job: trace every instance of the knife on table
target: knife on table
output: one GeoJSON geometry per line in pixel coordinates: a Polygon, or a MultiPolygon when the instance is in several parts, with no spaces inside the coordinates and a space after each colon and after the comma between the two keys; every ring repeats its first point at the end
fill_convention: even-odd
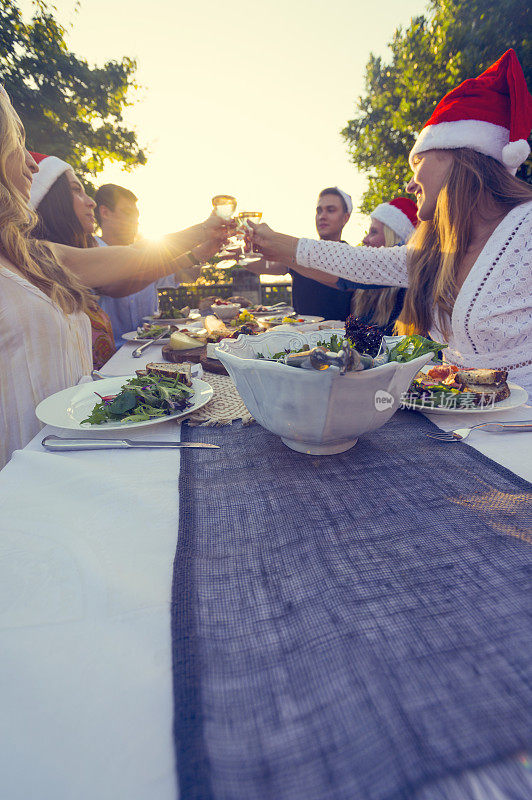
{"type": "Polygon", "coordinates": [[[207,443],[193,442],[154,441],[148,440],[113,439],[100,439],[59,437],[55,435],[48,435],[42,441],[42,446],[51,451],[60,452],[64,451],[83,450],[127,449],[142,448],[159,448],[163,449],[176,448],[181,449],[185,448],[210,449],[220,449],[219,446],[207,443]]]}

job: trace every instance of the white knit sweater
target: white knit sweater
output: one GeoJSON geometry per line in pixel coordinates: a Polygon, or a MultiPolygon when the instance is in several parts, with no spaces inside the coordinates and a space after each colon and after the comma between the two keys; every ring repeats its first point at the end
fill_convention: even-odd
{"type": "MultiPolygon", "coordinates": [[[[513,208],[497,227],[483,249],[461,287],[453,309],[448,347],[444,352],[446,361],[460,366],[482,368],[499,368],[509,370],[509,380],[525,388],[532,394],[532,201],[513,208]]],[[[352,247],[341,243],[301,239],[298,244],[296,258],[298,264],[362,283],[400,286],[407,287],[407,246],[388,248],[352,247]]],[[[434,323],[430,332],[435,341],[443,341],[441,333],[434,323]]]]}

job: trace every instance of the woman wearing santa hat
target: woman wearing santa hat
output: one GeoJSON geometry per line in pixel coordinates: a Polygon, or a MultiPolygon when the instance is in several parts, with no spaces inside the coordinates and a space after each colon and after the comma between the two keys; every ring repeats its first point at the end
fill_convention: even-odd
{"type": "Polygon", "coordinates": [[[531,152],[526,140],[532,128],[532,99],[514,50],[510,50],[476,79],[468,79],[444,97],[417,138],[409,158],[414,175],[406,190],[416,195],[419,224],[406,247],[384,248],[353,247],[338,243],[293,238],[275,233],[265,225],[255,226],[255,243],[268,259],[283,261],[297,269],[319,270],[362,283],[408,287],[400,322],[404,331],[428,333],[436,340],[449,342],[444,354],[447,361],[459,366],[508,370],[511,380],[532,392],[532,318],[530,297],[532,290],[532,188],[514,177],[517,169],[531,152]]]}
{"type": "Polygon", "coordinates": [[[158,278],[175,271],[175,261],[187,255],[191,263],[195,260],[189,251],[196,246],[210,247],[214,253],[227,238],[227,225],[215,215],[198,225],[167,237],[161,246],[82,248],[41,242],[29,237],[37,222],[36,215],[28,206],[33,178],[39,167],[24,145],[24,129],[5,91],[0,85],[0,467],[4,466],[14,449],[25,446],[41,427],[34,413],[36,405],[47,396],[75,384],[92,369],[90,322],[86,313],[93,299],[86,287],[102,287],[110,296],[123,296],[139,290],[158,278]]]}
{"type": "MultiPolygon", "coordinates": [[[[379,328],[384,336],[394,334],[395,323],[402,310],[406,289],[393,286],[368,286],[362,283],[340,278],[333,274],[315,270],[308,270],[298,267],[298,271],[324,284],[346,292],[353,293],[350,306],[350,313],[358,319],[361,323],[379,328]]],[[[404,245],[413,233],[418,221],[416,203],[408,198],[400,197],[387,202],[379,204],[370,214],[371,223],[370,228],[362,243],[366,247],[391,247],[404,245]]]]}
{"type": "MultiPolygon", "coordinates": [[[[40,220],[31,235],[38,239],[65,245],[84,248],[97,246],[93,236],[96,221],[94,213],[95,203],[86,193],[81,182],[77,177],[69,164],[59,158],[38,153],[31,153],[39,168],[39,172],[34,175],[31,189],[30,204],[37,213],[40,220]]],[[[91,323],[93,367],[98,370],[107,362],[116,351],[112,326],[110,319],[93,297],[93,301],[86,311],[91,323]]]]}
{"type": "MultiPolygon", "coordinates": [[[[354,292],[351,302],[351,313],[364,324],[375,326],[381,329],[383,334],[390,335],[394,332],[395,323],[402,310],[406,289],[393,286],[368,288],[364,284],[351,282],[340,278],[337,282],[337,288],[354,292]]],[[[363,240],[362,244],[368,247],[392,247],[405,245],[413,233],[418,221],[416,203],[408,198],[401,197],[379,204],[370,214],[371,223],[368,233],[363,240]]]]}

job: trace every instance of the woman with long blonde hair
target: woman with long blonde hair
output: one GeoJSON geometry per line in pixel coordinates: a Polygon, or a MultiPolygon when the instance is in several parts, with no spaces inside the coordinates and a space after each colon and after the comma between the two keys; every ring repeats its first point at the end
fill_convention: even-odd
{"type": "Polygon", "coordinates": [[[35,412],[36,405],[47,396],[74,384],[92,369],[90,324],[86,312],[92,303],[89,288],[104,288],[108,295],[124,296],[140,289],[163,275],[175,272],[175,260],[200,243],[210,242],[214,253],[226,238],[227,229],[222,220],[214,217],[185,231],[167,236],[162,246],[118,247],[83,249],[33,240],[30,235],[38,219],[28,206],[33,175],[39,170],[25,146],[23,127],[4,90],[0,86],[0,467],[4,465],[14,450],[27,444],[40,428],[35,412]]]}
{"type": "Polygon", "coordinates": [[[407,246],[375,249],[290,237],[275,233],[265,225],[255,227],[255,243],[268,259],[283,261],[312,276],[318,270],[362,283],[408,287],[399,323],[402,332],[430,333],[433,339],[449,343],[443,357],[450,363],[465,367],[508,370],[510,380],[532,391],[532,187],[514,177],[516,170],[531,151],[526,141],[532,127],[532,100],[514,50],[509,50],[478,78],[466,81],[443,97],[416,141],[409,158],[414,175],[406,190],[416,195],[420,223],[407,246]]]}
{"type": "MultiPolygon", "coordinates": [[[[30,199],[30,205],[37,213],[39,221],[32,233],[33,237],[45,241],[68,245],[72,247],[98,247],[93,235],[96,223],[94,211],[96,203],[85,191],[82,183],[68,163],[54,156],[30,152],[40,169],[33,177],[30,199]]],[[[86,312],[91,323],[93,368],[100,370],[116,351],[111,320],[97,302],[96,298],[93,294],[91,305],[86,312]]]]}
{"type": "MultiPolygon", "coordinates": [[[[406,289],[393,286],[370,287],[340,278],[336,283],[337,288],[353,292],[351,303],[351,314],[364,324],[379,328],[384,335],[391,335],[394,331],[396,321],[402,310],[406,289]]],[[[370,214],[370,227],[361,244],[368,247],[395,247],[405,245],[413,233],[418,221],[416,204],[409,198],[399,197],[387,202],[379,204],[370,214]]]]}

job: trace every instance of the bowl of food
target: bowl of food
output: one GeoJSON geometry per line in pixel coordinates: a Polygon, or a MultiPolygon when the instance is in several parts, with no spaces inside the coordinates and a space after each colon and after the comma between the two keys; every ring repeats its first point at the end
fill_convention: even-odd
{"type": "Polygon", "coordinates": [[[315,455],[325,455],[343,452],[354,446],[361,435],[381,427],[393,416],[413,378],[441,346],[430,341],[424,348],[404,348],[399,360],[387,360],[394,353],[385,351],[378,359],[364,358],[364,368],[347,370],[344,374],[338,365],[309,368],[290,364],[305,361],[305,353],[318,347],[331,355],[330,362],[345,353],[345,330],[303,332],[295,331],[288,332],[272,331],[256,336],[239,335],[237,339],[225,339],[216,347],[216,354],[232,378],[247,408],[259,424],[279,436],[286,445],[295,450],[315,455]],[[298,354],[292,360],[289,354],[298,354]]]}
{"type": "Polygon", "coordinates": [[[240,305],[237,303],[231,303],[231,302],[218,299],[211,306],[211,313],[215,315],[219,319],[225,321],[229,321],[237,317],[240,312],[240,305]]]}

